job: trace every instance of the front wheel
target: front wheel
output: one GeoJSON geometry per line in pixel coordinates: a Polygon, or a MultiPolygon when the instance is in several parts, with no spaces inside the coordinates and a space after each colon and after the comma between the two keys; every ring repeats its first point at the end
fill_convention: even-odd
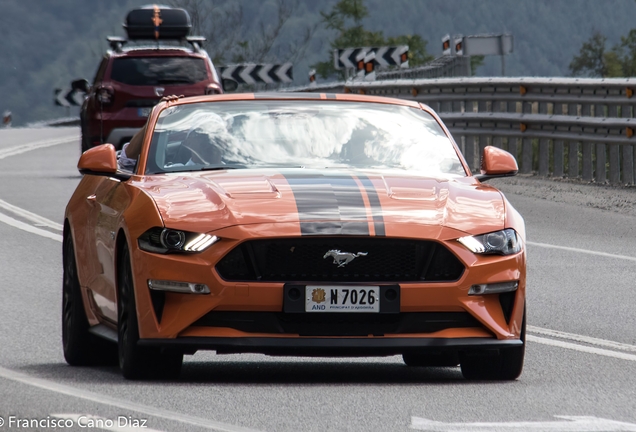
{"type": "Polygon", "coordinates": [[[515,380],[522,374],[525,353],[526,313],[524,308],[521,336],[522,345],[514,348],[501,349],[498,353],[464,353],[460,356],[461,364],[461,370],[464,378],[472,380],[515,380]]]}
{"type": "Polygon", "coordinates": [[[70,230],[64,234],[63,247],[63,293],[62,316],[62,337],[64,357],[68,364],[74,366],[84,366],[102,364],[111,364],[114,357],[115,345],[89,333],[89,325],[84,306],[77,271],[73,242],[70,230]]]}
{"type": "Polygon", "coordinates": [[[126,244],[121,250],[118,269],[118,335],[119,363],[123,376],[127,379],[162,378],[173,379],[179,376],[183,360],[183,354],[179,352],[166,351],[156,348],[139,347],[138,343],[139,339],[139,330],[136,312],[134,289],[129,249],[126,244]]]}

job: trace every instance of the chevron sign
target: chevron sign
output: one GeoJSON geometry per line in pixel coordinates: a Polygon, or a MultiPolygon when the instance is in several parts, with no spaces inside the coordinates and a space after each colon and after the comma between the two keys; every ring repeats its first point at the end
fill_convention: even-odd
{"type": "Polygon", "coordinates": [[[362,69],[362,65],[358,66],[359,62],[363,61],[366,55],[369,48],[348,48],[346,49],[340,49],[334,50],[334,67],[339,70],[342,69],[362,69]]]}
{"type": "Polygon", "coordinates": [[[344,69],[350,69],[361,70],[364,65],[359,62],[364,62],[365,57],[374,51],[375,55],[375,65],[382,67],[395,66],[408,67],[408,55],[409,47],[405,45],[400,46],[370,47],[351,48],[341,49],[334,50],[334,67],[339,70],[344,69]]]}
{"type": "Polygon", "coordinates": [[[55,105],[60,106],[69,107],[73,105],[81,106],[86,96],[85,93],[72,89],[66,89],[56,88],[54,91],[54,101],[55,105]]]}
{"type": "Polygon", "coordinates": [[[405,45],[400,46],[371,48],[375,51],[375,61],[378,66],[382,67],[395,66],[399,66],[404,68],[408,67],[408,57],[409,47],[405,45]]]}
{"type": "Polygon", "coordinates": [[[269,64],[243,64],[220,67],[221,75],[223,79],[231,79],[241,84],[251,84],[264,83],[268,84],[281,83],[289,83],[293,81],[293,66],[291,63],[279,64],[281,65],[269,64]]]}

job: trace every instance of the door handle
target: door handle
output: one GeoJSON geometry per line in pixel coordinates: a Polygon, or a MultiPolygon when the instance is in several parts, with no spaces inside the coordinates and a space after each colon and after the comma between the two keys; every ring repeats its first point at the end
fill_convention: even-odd
{"type": "Polygon", "coordinates": [[[94,204],[96,203],[96,195],[94,194],[91,195],[86,198],[86,199],[89,203],[94,204]]]}

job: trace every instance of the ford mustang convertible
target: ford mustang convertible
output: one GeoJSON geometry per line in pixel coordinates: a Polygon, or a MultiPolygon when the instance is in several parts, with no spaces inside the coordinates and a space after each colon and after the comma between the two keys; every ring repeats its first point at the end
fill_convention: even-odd
{"type": "Polygon", "coordinates": [[[272,355],[345,357],[401,355],[407,367],[459,367],[466,379],[514,380],[522,373],[525,345],[525,296],[526,274],[524,221],[499,190],[483,182],[491,178],[517,174],[515,157],[500,148],[485,146],[479,173],[472,173],[453,138],[436,113],[426,105],[404,100],[347,94],[262,93],[173,98],[155,105],[141,134],[139,155],[125,153],[126,165],[110,143],[85,151],[77,164],[83,176],[65,211],[63,251],[63,350],[69,365],[90,365],[116,358],[126,379],[177,378],[185,355],[204,349],[224,353],[260,353],[272,355]]]}

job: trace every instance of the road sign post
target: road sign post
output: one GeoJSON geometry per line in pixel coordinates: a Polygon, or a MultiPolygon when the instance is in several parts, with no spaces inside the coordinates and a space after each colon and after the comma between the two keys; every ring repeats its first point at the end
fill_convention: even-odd
{"type": "Polygon", "coordinates": [[[8,111],[8,110],[3,113],[3,125],[7,128],[11,127],[12,119],[12,115],[11,111],[8,111]]]}
{"type": "Polygon", "coordinates": [[[450,35],[446,33],[446,35],[442,37],[442,54],[445,55],[451,55],[450,35]]]}

